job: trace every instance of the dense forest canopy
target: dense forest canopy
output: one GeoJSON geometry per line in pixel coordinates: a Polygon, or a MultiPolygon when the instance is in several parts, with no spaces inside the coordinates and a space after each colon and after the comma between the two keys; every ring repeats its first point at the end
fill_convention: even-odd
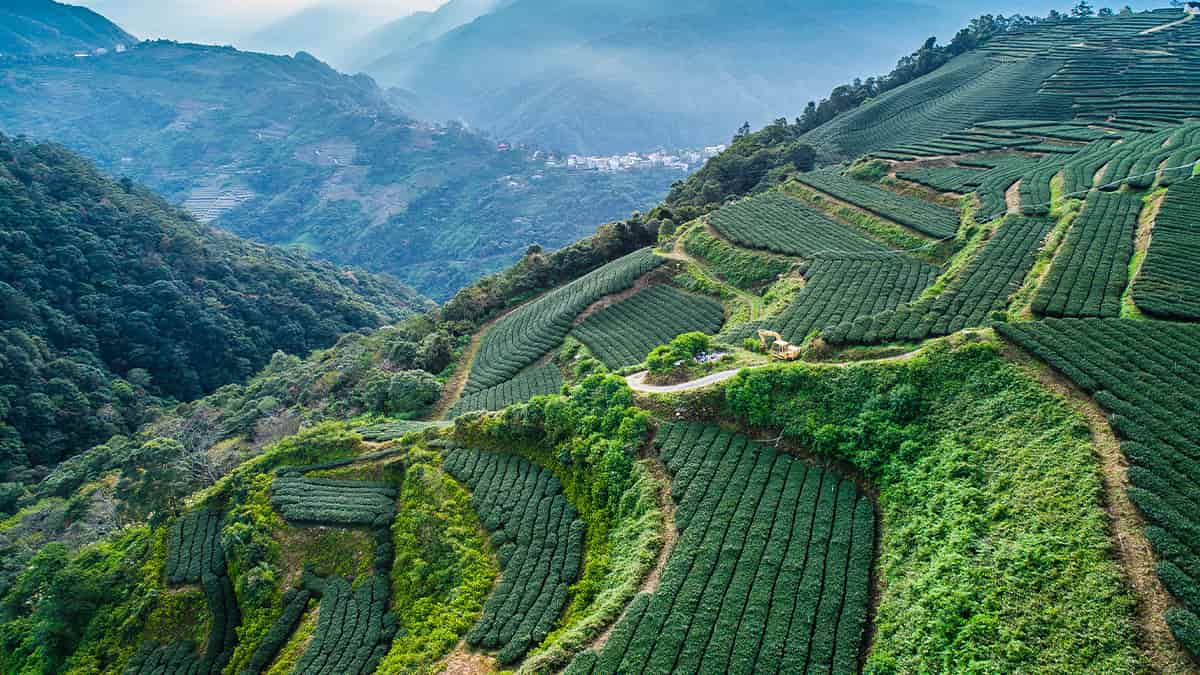
{"type": "Polygon", "coordinates": [[[391,322],[425,306],[415,293],[393,279],[316,263],[299,254],[246,242],[198,223],[129,180],[112,181],[63,147],[0,137],[0,421],[0,470],[50,464],[145,422],[146,407],[162,399],[190,400],[259,371],[277,350],[300,355],[331,344],[342,334],[391,322]]]}

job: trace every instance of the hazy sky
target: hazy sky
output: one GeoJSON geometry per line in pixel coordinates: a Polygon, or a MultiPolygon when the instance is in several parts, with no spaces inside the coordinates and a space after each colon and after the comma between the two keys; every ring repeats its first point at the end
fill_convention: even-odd
{"type": "MultiPolygon", "coordinates": [[[[84,5],[108,17],[138,37],[147,39],[161,37],[184,41],[228,43],[240,36],[248,35],[270,23],[306,7],[321,4],[320,0],[64,0],[70,3],[84,5]]],[[[415,11],[434,9],[445,0],[326,0],[324,4],[379,20],[397,19],[415,11]]]]}

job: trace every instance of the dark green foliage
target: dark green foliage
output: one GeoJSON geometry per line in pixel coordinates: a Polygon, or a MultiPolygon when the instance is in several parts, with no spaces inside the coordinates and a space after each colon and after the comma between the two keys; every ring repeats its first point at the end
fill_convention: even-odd
{"type": "Polygon", "coordinates": [[[570,330],[573,319],[590,305],[606,296],[629,288],[641,277],[663,261],[650,249],[643,249],[611,263],[549,293],[503,317],[485,333],[464,392],[469,395],[493,387],[510,379],[560,344],[570,330]]]}
{"type": "Polygon", "coordinates": [[[324,524],[339,526],[368,526],[376,528],[386,528],[395,516],[396,489],[392,483],[312,478],[304,477],[290,471],[278,475],[274,481],[271,503],[287,520],[299,523],[324,524]]]}
{"type": "Polygon", "coordinates": [[[963,193],[972,192],[977,185],[983,171],[979,169],[956,166],[950,167],[930,167],[898,172],[896,177],[923,185],[942,192],[956,192],[963,193]]]}
{"type": "Polygon", "coordinates": [[[635,601],[597,657],[582,655],[580,666],[594,660],[593,673],[627,672],[644,668],[648,672],[826,672],[841,664],[837,672],[856,671],[870,586],[870,563],[874,546],[873,508],[852,483],[829,472],[710,426],[698,424],[666,424],[660,429],[656,443],[672,477],[672,495],[677,503],[676,525],[682,532],[655,593],[635,601]]]}
{"type": "Polygon", "coordinates": [[[709,215],[714,228],[730,241],[747,248],[767,250],[771,252],[808,258],[822,252],[868,252],[886,250],[883,246],[865,237],[847,225],[834,221],[802,202],[778,192],[773,192],[727,206],[709,215]]]}
{"type": "Polygon", "coordinates": [[[1159,317],[1191,321],[1200,319],[1200,234],[1197,230],[1200,225],[1200,178],[1193,178],[1170,187],[1157,218],[1147,255],[1133,289],[1133,299],[1140,309],[1159,317]]]}
{"type": "Polygon", "coordinates": [[[362,274],[355,277],[297,254],[245,242],[194,222],[140,188],[116,183],[99,174],[90,164],[58,146],[0,138],[0,471],[26,465],[51,465],[121,433],[132,433],[147,417],[148,409],[164,397],[192,399],[249,376],[265,365],[278,350],[299,354],[330,345],[344,333],[397,320],[419,304],[412,292],[393,280],[362,274]]]}
{"type": "Polygon", "coordinates": [[[170,528],[166,566],[167,581],[169,585],[176,585],[200,583],[205,575],[221,575],[225,567],[225,557],[220,543],[221,513],[208,509],[197,509],[180,516],[170,528]]]}
{"type": "Polygon", "coordinates": [[[389,599],[387,577],[376,574],[362,581],[354,588],[347,579],[333,578],[311,584],[308,590],[321,596],[318,625],[315,633],[293,673],[308,675],[341,675],[345,673],[372,673],[386,654],[397,629],[395,616],[387,610],[389,599]]]}
{"type": "Polygon", "coordinates": [[[549,363],[531,367],[509,380],[493,387],[476,392],[463,397],[453,406],[447,417],[452,418],[464,413],[476,411],[496,411],[511,405],[527,401],[535,396],[558,393],[564,382],[561,371],[554,363],[549,363]]]}
{"type": "Polygon", "coordinates": [[[263,672],[271,665],[279,651],[288,641],[307,608],[311,593],[304,589],[289,589],[282,597],[282,612],[268,632],[261,640],[255,650],[247,667],[242,670],[240,675],[256,675],[263,672]]]}
{"type": "Polygon", "coordinates": [[[1043,322],[1000,325],[1001,332],[1088,391],[1108,412],[1114,428],[1124,440],[1122,447],[1130,462],[1130,496],[1153,527],[1148,534],[1161,560],[1158,572],[1168,590],[1178,598],[1185,609],[1168,617],[1179,640],[1197,656],[1195,612],[1200,612],[1200,505],[1195,488],[1200,481],[1200,432],[1193,413],[1200,399],[1200,330],[1196,326],[1151,322],[1076,319],[1050,320],[1043,322]]]}
{"type": "Polygon", "coordinates": [[[695,365],[697,357],[708,352],[712,345],[712,338],[704,333],[696,332],[680,334],[674,338],[668,343],[654,348],[647,356],[645,361],[649,372],[656,375],[685,372],[695,365]]]}
{"type": "Polygon", "coordinates": [[[994,312],[1004,311],[1010,298],[1022,285],[1051,226],[1049,220],[1010,216],[956,279],[940,295],[873,316],[861,318],[823,330],[822,336],[832,344],[877,344],[896,341],[918,341],[933,337],[952,334],[966,328],[986,325],[994,312]]]}
{"type": "Polygon", "coordinates": [[[900,224],[932,237],[943,238],[953,238],[959,226],[959,214],[954,210],[893,192],[848,178],[833,170],[823,170],[799,175],[797,178],[801,183],[865,210],[880,217],[900,224]]]}
{"type": "Polygon", "coordinates": [[[1033,303],[1033,311],[1044,316],[1067,317],[1119,317],[1121,309],[1122,296],[1127,285],[1129,264],[1134,252],[1134,239],[1142,204],[1139,194],[1124,192],[1094,192],[1089,195],[1081,215],[1073,221],[1065,242],[1055,258],[1047,277],[1040,287],[1033,303]]]}
{"type": "Polygon", "coordinates": [[[715,334],[724,322],[724,311],[720,303],[710,299],[686,293],[670,286],[657,285],[638,292],[633,296],[591,315],[571,333],[582,342],[607,366],[616,369],[641,363],[653,348],[669,342],[678,335],[691,332],[715,334]]]}
{"type": "Polygon", "coordinates": [[[1191,654],[1200,654],[1200,618],[1195,613],[1179,608],[1170,608],[1166,614],[1168,624],[1176,637],[1191,654]]]}
{"type": "Polygon", "coordinates": [[[458,448],[448,453],[444,462],[447,472],[467,484],[473,491],[472,504],[492,536],[503,572],[500,584],[485,603],[483,616],[466,638],[473,645],[489,649],[499,649],[498,660],[503,664],[513,663],[546,638],[566,605],[570,585],[578,578],[583,557],[584,525],[575,509],[562,494],[562,485],[552,473],[520,457],[458,448]]]}
{"type": "Polygon", "coordinates": [[[892,310],[915,300],[934,280],[938,271],[931,266],[907,257],[896,255],[878,257],[867,255],[860,257],[846,256],[817,258],[805,273],[805,284],[791,304],[776,317],[742,324],[721,337],[733,340],[756,337],[756,330],[767,329],[779,332],[785,340],[799,345],[812,331],[892,310]]]}
{"type": "Polygon", "coordinates": [[[144,643],[130,660],[125,670],[126,675],[219,675],[230,660],[237,643],[237,629],[242,619],[232,582],[227,573],[225,558],[219,538],[221,514],[206,508],[183,515],[172,528],[168,540],[167,566],[168,584],[175,585],[199,583],[203,589],[210,615],[209,637],[203,651],[197,654],[196,645],[189,641],[161,644],[153,642],[144,643]]]}

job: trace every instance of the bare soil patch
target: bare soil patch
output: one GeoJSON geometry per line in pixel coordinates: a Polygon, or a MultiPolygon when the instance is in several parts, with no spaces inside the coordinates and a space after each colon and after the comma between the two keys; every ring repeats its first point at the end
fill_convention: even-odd
{"type": "Polygon", "coordinates": [[[469,651],[464,644],[460,644],[451,654],[444,659],[438,672],[444,675],[480,675],[498,672],[494,656],[469,651]]]}
{"type": "Polygon", "coordinates": [[[1005,192],[1005,200],[1009,215],[1019,214],[1021,209],[1020,191],[1021,181],[1017,181],[1005,192]]]}

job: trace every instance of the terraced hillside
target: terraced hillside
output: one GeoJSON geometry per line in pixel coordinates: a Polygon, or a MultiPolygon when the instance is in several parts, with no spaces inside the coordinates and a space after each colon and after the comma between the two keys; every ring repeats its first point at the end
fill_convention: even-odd
{"type": "MultiPolygon", "coordinates": [[[[1195,233],[1200,224],[1200,131],[1191,79],[1200,60],[1200,19],[1164,12],[1040,22],[996,37],[812,131],[826,156],[848,160],[803,173],[785,161],[729,196],[712,176],[799,153],[796,137],[741,155],[780,129],[743,136],[683,193],[720,195],[702,208],[671,203],[550,256],[534,249],[515,267],[469,289],[438,312],[344,339],[304,360],[279,355],[259,377],[166,412],[134,434],[99,445],[13,491],[0,485],[0,672],[446,673],[511,671],[519,673],[1197,673],[1200,666],[1200,344],[1195,233]]],[[[14,406],[0,387],[0,412],[35,420],[42,396],[14,406]]],[[[45,398],[69,413],[70,389],[48,383],[45,398]]],[[[5,305],[0,332],[21,316],[5,305]]]]}
{"type": "Polygon", "coordinates": [[[672,495],[678,503],[675,523],[682,535],[665,570],[657,592],[636,598],[600,653],[585,652],[569,667],[568,673],[619,673],[644,668],[651,672],[851,672],[856,669],[869,596],[871,558],[874,550],[875,523],[873,506],[851,481],[714,427],[695,424],[663,426],[656,444],[672,477],[672,495]]]}
{"type": "Polygon", "coordinates": [[[957,59],[930,75],[895,90],[810,133],[805,139],[833,158],[848,159],[875,151],[945,155],[1015,146],[1002,138],[946,136],[968,132],[977,125],[1001,120],[1080,121],[1087,123],[1115,121],[1134,128],[1179,122],[1200,112],[1200,72],[1192,66],[1200,27],[1196,21],[1181,22],[1178,9],[1125,16],[1098,17],[1038,25],[996,37],[977,52],[957,59]]]}

